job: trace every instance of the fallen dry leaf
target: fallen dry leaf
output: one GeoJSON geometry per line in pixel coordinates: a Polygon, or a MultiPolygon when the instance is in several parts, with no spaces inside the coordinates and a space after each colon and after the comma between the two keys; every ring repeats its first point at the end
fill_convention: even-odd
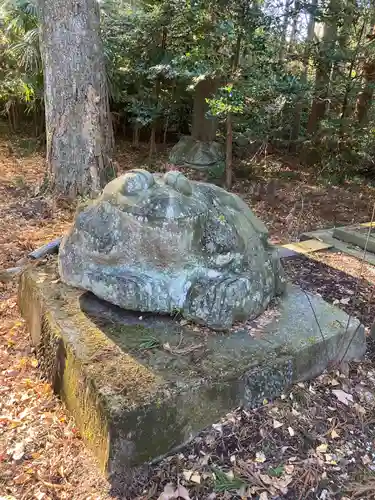
{"type": "Polygon", "coordinates": [[[327,451],[328,445],[325,443],[324,443],[320,444],[320,445],[316,447],[316,452],[319,453],[325,453],[327,451]]]}
{"type": "Polygon", "coordinates": [[[259,474],[259,477],[265,485],[271,485],[272,483],[272,478],[269,476],[265,474],[259,474]]]}
{"type": "Polygon", "coordinates": [[[353,406],[357,414],[362,416],[366,414],[366,409],[364,407],[357,403],[353,403],[355,404],[353,406]]]}
{"type": "Polygon", "coordinates": [[[23,473],[18,476],[14,478],[14,483],[20,485],[25,483],[30,480],[30,475],[23,473]]]}
{"type": "Polygon", "coordinates": [[[229,470],[229,471],[225,473],[225,474],[230,481],[233,481],[234,477],[234,473],[233,470],[229,470]]]}
{"type": "Polygon", "coordinates": [[[23,442],[20,442],[15,445],[12,452],[12,456],[13,460],[17,461],[21,459],[24,455],[24,450],[25,446],[23,442]]]}
{"type": "Polygon", "coordinates": [[[194,483],[199,484],[201,483],[201,477],[199,473],[194,471],[195,470],[183,470],[183,474],[184,478],[186,481],[190,481],[194,483]]]}
{"type": "Polygon", "coordinates": [[[158,500],[172,500],[176,498],[175,495],[176,490],[173,485],[169,483],[165,485],[164,490],[158,498],[158,500]]]}
{"type": "Polygon", "coordinates": [[[331,437],[332,439],[336,439],[340,437],[338,432],[334,429],[331,432],[331,437]]]}
{"type": "Polygon", "coordinates": [[[191,500],[188,490],[183,486],[181,485],[179,485],[176,490],[175,493],[176,497],[174,498],[180,498],[184,500],[191,500]]]}
{"type": "Polygon", "coordinates": [[[348,305],[351,299],[351,297],[348,297],[340,299],[340,303],[346,305],[348,305]]]}
{"type": "Polygon", "coordinates": [[[264,463],[266,461],[266,457],[264,453],[262,452],[258,452],[256,453],[255,462],[260,463],[264,463]]]}
{"type": "Polygon", "coordinates": [[[336,379],[332,378],[330,381],[330,383],[332,386],[336,386],[340,384],[339,383],[336,379]]]}
{"type": "Polygon", "coordinates": [[[279,428],[283,426],[283,423],[278,421],[279,420],[275,420],[274,418],[273,423],[273,428],[275,429],[279,428]]]}
{"type": "Polygon", "coordinates": [[[223,429],[222,424],[212,424],[212,428],[217,431],[221,434],[223,433],[223,429]]]}
{"type": "Polygon", "coordinates": [[[338,389],[333,389],[332,392],[337,398],[338,400],[346,405],[349,405],[349,402],[353,402],[353,396],[350,394],[349,394],[342,390],[338,389]]]}
{"type": "Polygon", "coordinates": [[[290,475],[294,472],[294,468],[295,468],[293,464],[286,464],[284,467],[284,471],[289,475],[290,475]]]}
{"type": "Polygon", "coordinates": [[[366,465],[367,465],[373,461],[371,459],[367,454],[361,457],[361,459],[363,464],[366,465]]]}
{"type": "Polygon", "coordinates": [[[325,454],[325,462],[332,465],[336,465],[337,463],[337,462],[333,456],[332,454],[325,454]]]}

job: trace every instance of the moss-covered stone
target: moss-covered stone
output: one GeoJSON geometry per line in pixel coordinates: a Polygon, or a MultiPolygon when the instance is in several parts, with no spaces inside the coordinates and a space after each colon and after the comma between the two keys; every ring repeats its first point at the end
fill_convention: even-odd
{"type": "Polygon", "coordinates": [[[111,474],[126,476],[130,467],[141,464],[165,453],[188,440],[204,427],[216,421],[228,411],[237,406],[253,407],[277,395],[293,382],[317,375],[331,362],[342,357],[348,347],[347,358],[360,357],[365,351],[364,333],[357,320],[351,321],[347,334],[343,336],[348,318],[346,314],[324,302],[320,297],[310,296],[312,309],[304,294],[294,287],[269,313],[268,320],[259,319],[256,338],[250,335],[248,329],[240,328],[228,334],[215,332],[205,336],[196,328],[183,327],[171,318],[128,312],[104,302],[89,294],[69,287],[56,281],[56,262],[47,266],[27,270],[21,277],[19,292],[19,307],[29,326],[33,342],[37,348],[41,369],[74,417],[84,439],[99,459],[102,469],[111,474]]]}

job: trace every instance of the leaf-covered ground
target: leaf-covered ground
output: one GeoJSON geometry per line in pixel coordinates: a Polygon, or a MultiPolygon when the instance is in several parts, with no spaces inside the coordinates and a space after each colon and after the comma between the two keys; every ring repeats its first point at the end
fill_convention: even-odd
{"type": "MultiPolygon", "coordinates": [[[[262,408],[252,411],[235,410],[223,420],[199,435],[190,445],[138,475],[131,486],[120,497],[128,499],[172,499],[178,497],[196,499],[232,498],[291,499],[375,498],[375,368],[370,347],[366,361],[323,376],[311,383],[300,384],[274,402],[266,402],[262,408]]],[[[60,401],[52,394],[49,385],[39,378],[38,369],[25,324],[18,314],[15,282],[0,283],[0,499],[32,500],[65,499],[105,500],[117,494],[98,472],[95,460],[85,448],[75,427],[60,401]]],[[[268,224],[273,241],[291,241],[300,231],[337,224],[368,220],[375,197],[375,190],[354,184],[341,187],[323,186],[307,174],[301,174],[287,159],[260,158],[250,170],[252,180],[238,180],[234,189],[250,203],[255,211],[268,224]]],[[[75,208],[63,199],[55,200],[35,196],[36,189],[45,174],[42,154],[31,152],[27,140],[3,138],[0,142],[0,270],[13,266],[31,250],[62,234],[70,224],[75,208]]],[[[354,258],[326,252],[315,255],[314,259],[300,258],[284,262],[288,277],[306,289],[313,290],[353,315],[359,317],[368,328],[375,317],[375,267],[367,265],[363,266],[354,258]]],[[[142,164],[148,152],[125,149],[122,144],[117,156],[120,166],[128,168],[142,164]]],[[[165,155],[161,154],[157,166],[162,168],[165,155]]]]}

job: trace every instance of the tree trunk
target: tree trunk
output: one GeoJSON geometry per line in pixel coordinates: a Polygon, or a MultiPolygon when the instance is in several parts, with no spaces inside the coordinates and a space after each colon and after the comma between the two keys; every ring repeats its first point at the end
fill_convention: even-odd
{"type": "MultiPolygon", "coordinates": [[[[231,189],[232,184],[233,172],[233,131],[232,116],[231,112],[228,112],[226,120],[226,163],[225,167],[226,187],[227,189],[231,189]]],[[[233,57],[232,68],[232,76],[235,80],[240,58],[242,37],[240,33],[237,36],[235,49],[233,57]]]]}
{"type": "Polygon", "coordinates": [[[293,20],[290,38],[288,48],[288,54],[292,53],[295,48],[296,44],[297,33],[298,23],[298,19],[300,11],[300,5],[298,0],[294,1],[294,7],[292,16],[293,20]]]}
{"type": "Polygon", "coordinates": [[[375,81],[375,61],[369,61],[365,63],[363,68],[365,83],[363,90],[358,94],[356,108],[357,106],[357,120],[360,125],[366,125],[368,118],[368,114],[372,103],[374,91],[375,81]]]}
{"type": "Polygon", "coordinates": [[[332,54],[336,43],[337,33],[337,16],[339,13],[339,5],[338,0],[331,0],[329,7],[328,18],[324,24],[322,40],[320,44],[319,55],[316,71],[315,92],[310,114],[307,128],[310,135],[315,133],[321,120],[325,117],[331,75],[332,63],[332,54]]]}
{"type": "Polygon", "coordinates": [[[225,173],[226,171],[225,180],[226,187],[229,191],[232,186],[233,171],[232,166],[232,147],[233,141],[232,120],[231,113],[228,113],[226,120],[226,168],[225,173]]]}
{"type": "Polygon", "coordinates": [[[167,114],[164,126],[163,141],[163,145],[165,146],[167,142],[167,137],[169,122],[169,114],[167,114]]]}
{"type": "Polygon", "coordinates": [[[363,23],[358,38],[355,50],[352,53],[352,57],[347,76],[345,88],[345,92],[343,97],[341,109],[340,124],[340,136],[343,137],[346,131],[348,119],[347,121],[346,117],[351,115],[350,106],[350,101],[349,97],[353,86],[353,78],[352,74],[356,63],[358,54],[362,43],[362,39],[365,28],[365,23],[363,23]]]}
{"type": "Polygon", "coordinates": [[[156,126],[157,125],[153,124],[151,130],[150,140],[149,151],[149,165],[153,164],[152,163],[152,160],[154,156],[156,153],[156,126]]]}
{"type": "Polygon", "coordinates": [[[101,189],[115,174],[111,157],[113,145],[113,134],[110,114],[103,51],[100,35],[99,12],[96,0],[39,0],[41,20],[41,49],[44,69],[48,175],[51,189],[57,193],[72,197],[79,195],[97,196],[101,189]]]}
{"type": "Polygon", "coordinates": [[[192,123],[192,132],[191,134],[193,138],[200,141],[209,142],[215,140],[217,127],[217,119],[213,118],[207,118],[206,114],[208,110],[208,106],[205,100],[209,97],[217,90],[219,83],[217,80],[211,79],[207,79],[201,81],[196,85],[194,99],[192,123]]]}
{"type": "Polygon", "coordinates": [[[285,0],[284,10],[283,17],[283,22],[281,32],[279,50],[279,60],[280,64],[284,60],[285,56],[286,42],[286,38],[289,20],[290,13],[290,9],[292,2],[289,0],[285,0]]]}
{"type": "MultiPolygon", "coordinates": [[[[356,109],[356,117],[359,125],[364,126],[368,123],[368,115],[372,105],[375,82],[375,59],[372,55],[371,48],[367,53],[367,58],[363,65],[364,88],[357,96],[356,109]]],[[[371,8],[372,10],[370,18],[370,32],[367,37],[372,43],[375,38],[375,6],[373,1],[371,1],[371,8]]]]}
{"type": "MultiPolygon", "coordinates": [[[[308,26],[307,35],[303,57],[303,71],[301,77],[301,83],[305,86],[307,82],[308,72],[310,51],[311,47],[311,43],[314,37],[315,21],[315,9],[317,5],[317,0],[313,0],[311,5],[313,9],[312,13],[310,15],[308,26]]],[[[292,151],[295,150],[295,141],[297,141],[300,133],[302,110],[303,112],[304,99],[303,94],[299,96],[298,101],[296,105],[295,114],[292,126],[291,139],[294,143],[291,148],[292,151]]]]}
{"type": "Polygon", "coordinates": [[[135,122],[133,128],[133,141],[132,146],[135,148],[139,148],[139,141],[140,131],[140,127],[138,122],[135,122]]]}
{"type": "Polygon", "coordinates": [[[361,42],[364,27],[360,30],[358,39],[354,39],[353,26],[357,26],[361,20],[356,12],[357,8],[355,0],[347,0],[343,8],[340,25],[338,32],[337,41],[339,56],[335,61],[333,65],[331,80],[333,88],[340,89],[343,80],[346,81],[343,95],[336,91],[329,108],[339,114],[342,109],[347,107],[348,90],[352,85],[352,78],[351,73],[357,61],[357,57],[361,42]],[[355,41],[356,47],[353,53],[353,47],[355,41]],[[346,72],[350,64],[349,73],[346,72]]]}
{"type": "MultiPolygon", "coordinates": [[[[158,120],[154,119],[151,125],[150,147],[149,150],[149,164],[151,164],[153,156],[155,155],[156,151],[156,133],[157,121],[158,120]]],[[[157,78],[155,82],[154,93],[155,105],[157,109],[159,99],[160,89],[160,80],[157,78]]]]}

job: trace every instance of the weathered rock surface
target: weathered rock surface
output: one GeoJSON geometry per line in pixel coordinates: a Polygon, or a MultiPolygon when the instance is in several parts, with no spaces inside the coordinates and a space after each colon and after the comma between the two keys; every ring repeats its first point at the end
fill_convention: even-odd
{"type": "Polygon", "coordinates": [[[63,282],[92,292],[97,296],[123,308],[131,310],[174,314],[178,311],[186,318],[217,329],[226,329],[236,321],[256,317],[266,308],[272,298],[284,290],[284,280],[279,258],[267,242],[267,229],[239,197],[211,184],[190,181],[180,173],[152,174],[144,170],[133,170],[109,183],[105,188],[101,197],[82,209],[76,216],[72,229],[62,242],[59,254],[59,272],[63,282]]]}

